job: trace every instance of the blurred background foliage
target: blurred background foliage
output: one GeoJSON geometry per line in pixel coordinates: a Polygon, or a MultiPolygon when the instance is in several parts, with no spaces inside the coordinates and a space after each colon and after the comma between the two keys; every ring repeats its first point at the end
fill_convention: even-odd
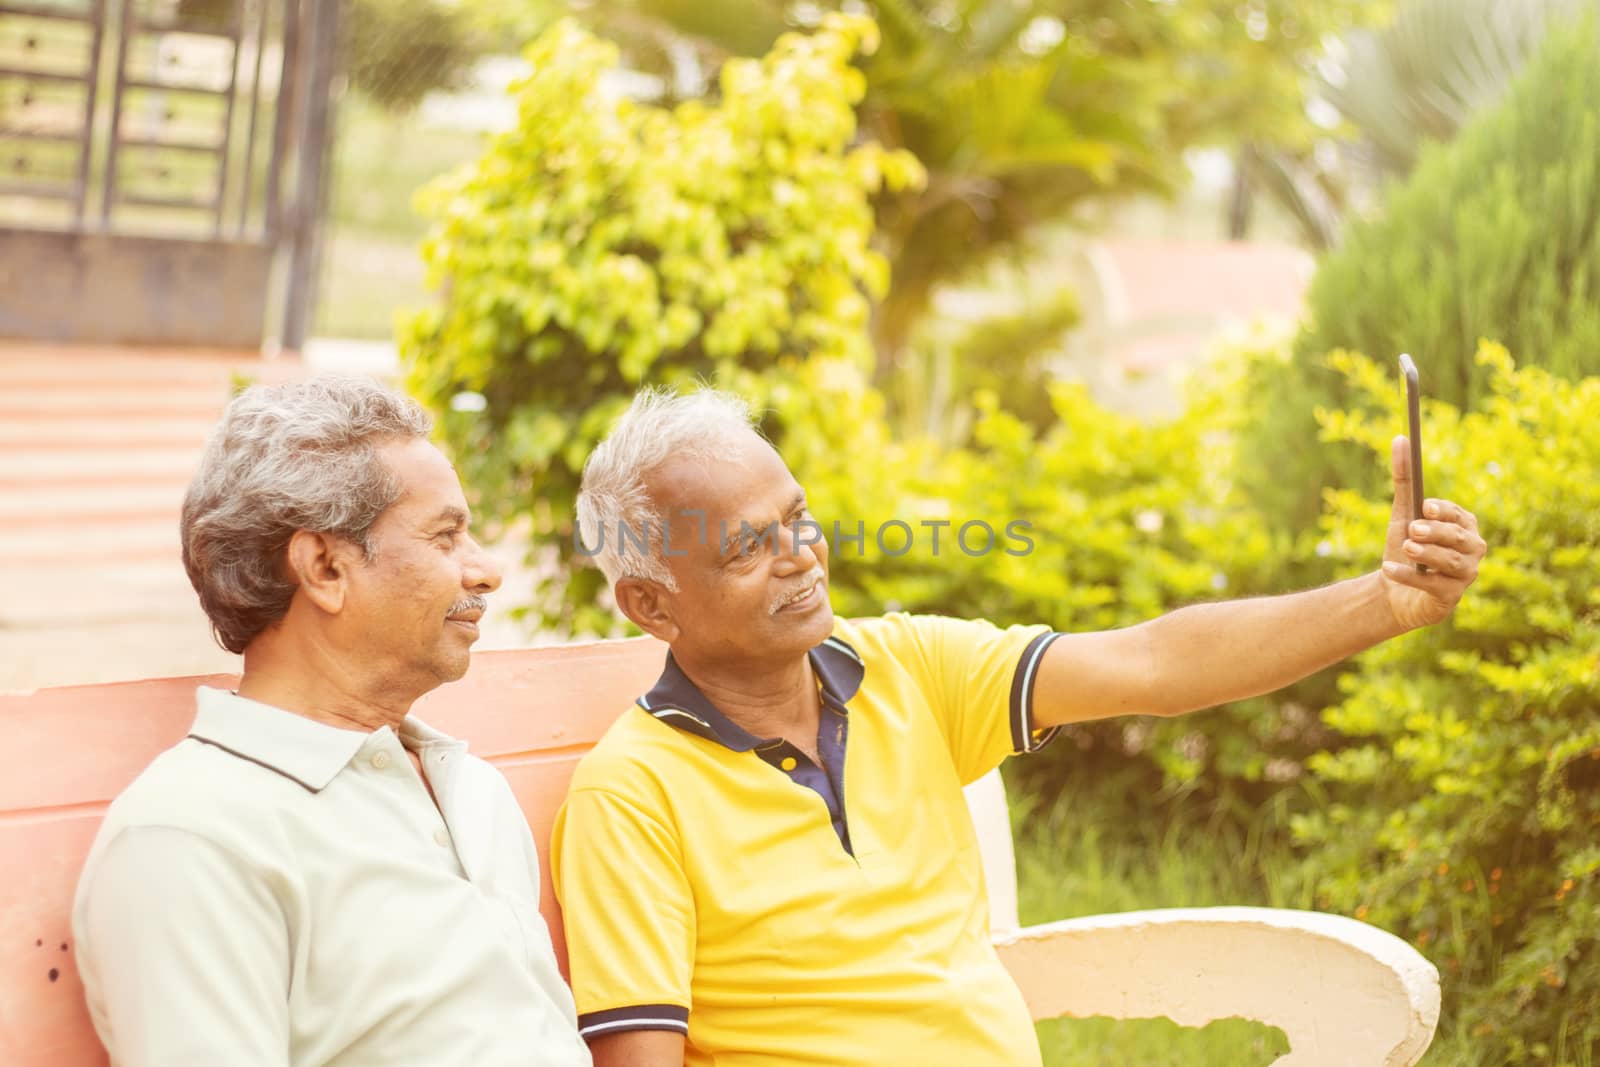
{"type": "Polygon", "coordinates": [[[1274,443],[1308,430],[1314,409],[1346,404],[1351,392],[1321,357],[1337,347],[1372,353],[1412,352],[1426,370],[1429,394],[1470,409],[1489,396],[1489,368],[1473,360],[1479,338],[1489,338],[1567,378],[1600,374],[1600,39],[1592,15],[1556,34],[1501,102],[1479,110],[1452,142],[1427,147],[1413,172],[1389,188],[1383,212],[1350,225],[1340,248],[1323,257],[1308,295],[1307,326],[1294,344],[1294,356],[1256,383],[1271,398],[1251,440],[1263,462],[1245,477],[1281,520],[1299,527],[1317,515],[1324,485],[1382,489],[1360,450],[1339,443],[1317,450],[1275,450],[1274,443]]]}
{"type": "MultiPolygon", "coordinates": [[[[888,148],[912,151],[928,172],[927,183],[878,198],[877,239],[891,265],[891,285],[873,312],[874,382],[897,397],[907,389],[891,381],[898,372],[918,383],[937,380],[937,371],[914,363],[939,357],[911,350],[911,336],[938,288],[967,278],[997,256],[1025,256],[1050,223],[1069,221],[1082,209],[1152,192],[1168,193],[1187,179],[1186,150],[1245,142],[1303,149],[1316,132],[1306,114],[1307,69],[1330,34],[1373,22],[1389,11],[1389,0],[1188,0],[1178,3],[1143,0],[885,0],[854,4],[793,0],[587,0],[569,5],[591,26],[620,44],[631,68],[657,74],[668,99],[716,93],[713,72],[727,57],[761,55],[784,31],[815,28],[829,11],[842,7],[876,17],[882,46],[861,61],[867,88],[859,109],[863,134],[888,148]]],[[[532,9],[512,4],[527,31],[564,5],[550,1],[532,9]]],[[[1050,322],[1058,306],[1049,301],[1039,315],[1050,322]]]]}
{"type": "MultiPolygon", "coordinates": [[[[1391,360],[1409,349],[1425,370],[1428,488],[1476,510],[1492,547],[1476,588],[1450,623],[1400,639],[1274,695],[1176,721],[1123,719],[1075,728],[1039,757],[1011,765],[1026,919],[1224,901],[1328,909],[1368,919],[1413,941],[1444,973],[1445,1013],[1430,1065],[1593,1064],[1600,1037],[1600,733],[1600,498],[1596,345],[1600,44],[1582,3],[1402,0],[1391,24],[1389,5],[1161,2],[873,3],[843,18],[827,3],[585,3],[574,22],[552,3],[461,5],[477,40],[537,39],[526,55],[536,75],[515,85],[516,125],[423,198],[431,229],[423,253],[438,300],[401,322],[411,388],[431,405],[482,514],[531,535],[537,554],[534,622],[558,635],[615,631],[597,572],[573,567],[570,508],[583,458],[639,383],[714,384],[747,394],[812,498],[813,512],[867,538],[835,549],[832,594],[841,614],[910,609],[1088,629],[1126,625],[1196,600],[1284,592],[1373,568],[1389,506],[1387,439],[1404,424],[1391,360]],[[1224,146],[1256,191],[1305,197],[1304,241],[1323,249],[1305,322],[1288,334],[1262,330],[1222,344],[1172,420],[1107,410],[1084,386],[1055,380],[1045,355],[1081,314],[1074,293],[1048,288],[1016,308],[953,324],[937,315],[935,296],[1006,261],[1028,268],[1052,226],[1088,224],[1106,203],[1181,184],[1184,149],[1224,146]],[[1031,554],[967,556],[952,545],[955,525],[1028,520],[1031,554]],[[942,551],[882,552],[870,533],[888,520],[944,526],[942,551]],[[653,97],[618,89],[625,72],[654,77],[653,97]]],[[[1041,1028],[1050,1063],[1269,1063],[1277,1046],[1259,1027],[1182,1033],[1070,1020],[1041,1028]]]]}

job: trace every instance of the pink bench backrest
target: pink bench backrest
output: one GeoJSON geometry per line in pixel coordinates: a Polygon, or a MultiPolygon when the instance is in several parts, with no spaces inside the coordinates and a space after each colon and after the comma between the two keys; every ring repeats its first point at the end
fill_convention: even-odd
{"type": "MultiPolygon", "coordinates": [[[[193,716],[193,690],[199,683],[228,688],[238,679],[221,675],[50,689],[0,697],[0,890],[0,1065],[7,1067],[89,1067],[107,1062],[88,1017],[71,947],[70,912],[75,883],[107,805],[156,755],[185,736],[193,716]]],[[[469,741],[472,751],[498,766],[510,782],[538,843],[544,880],[542,903],[565,972],[565,949],[557,907],[548,882],[548,834],[576,762],[660,672],[665,648],[651,638],[477,654],[465,679],[434,691],[417,704],[416,713],[433,726],[469,741]]]]}

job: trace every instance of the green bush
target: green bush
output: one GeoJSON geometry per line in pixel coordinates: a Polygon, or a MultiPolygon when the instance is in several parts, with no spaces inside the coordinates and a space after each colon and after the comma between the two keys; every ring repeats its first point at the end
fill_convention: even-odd
{"type": "Polygon", "coordinates": [[[1309,294],[1310,321],[1288,366],[1266,369],[1255,388],[1267,397],[1242,476],[1270,513],[1289,525],[1311,522],[1320,509],[1323,487],[1371,488],[1360,451],[1345,446],[1311,452],[1283,446],[1306,434],[1314,407],[1338,408],[1352,397],[1322,355],[1341,347],[1391,361],[1402,350],[1415,355],[1427,394],[1469,410],[1487,395],[1488,372],[1473,361],[1480,337],[1497,341],[1564,378],[1600,373],[1600,31],[1590,18],[1563,32],[1554,32],[1499,104],[1478,114],[1453,143],[1428,150],[1409,179],[1389,190],[1381,216],[1350,228],[1342,247],[1322,260],[1309,294]]]}
{"type": "MultiPolygon", "coordinates": [[[[886,263],[871,247],[873,192],[920,181],[921,169],[909,155],[854,142],[863,78],[849,63],[875,32],[870,20],[838,16],[813,35],[786,35],[763,60],[732,60],[722,69],[720,99],[665,109],[638,105],[606,91],[600,79],[616,65],[616,50],[568,22],[558,23],[532,44],[527,54],[536,74],[516,86],[520,121],[474,164],[428,189],[421,202],[436,222],[423,250],[433,284],[445,288],[441,305],[409,317],[399,333],[412,391],[441,413],[441,429],[486,519],[531,518],[534,543],[547,552],[535,606],[540,621],[573,632],[607,632],[617,624],[598,601],[604,583],[597,570],[572,568],[571,522],[584,459],[641,384],[691,385],[701,379],[750,392],[760,404],[780,400],[815,415],[809,432],[829,435],[835,452],[857,446],[820,390],[859,389],[850,367],[870,368],[867,298],[885,289],[886,263]]],[[[837,408],[851,413],[871,397],[840,394],[837,408]]],[[[781,412],[769,431],[782,437],[781,412]]]]}
{"type": "MultiPolygon", "coordinates": [[[[1318,553],[1319,532],[1276,529],[1248,505],[1229,478],[1235,440],[1251,412],[1238,404],[1240,378],[1274,346],[1265,339],[1226,354],[1179,418],[1147,425],[1094,404],[1084,387],[1059,382],[1048,389],[1054,420],[1044,431],[999,405],[994,394],[979,393],[971,445],[959,449],[885,442],[869,433],[847,462],[823,466],[820,453],[786,454],[825,527],[837,518],[864,519],[870,531],[892,516],[918,529],[916,546],[901,556],[882,551],[870,538],[865,550],[835,548],[831,583],[835,608],[843,614],[872,614],[895,608],[993,619],[1000,624],[1044,622],[1066,631],[1122,627],[1196,601],[1286,591],[1327,580],[1335,562],[1318,553]],[[998,551],[968,556],[953,541],[961,524],[982,520],[1001,533],[1015,520],[1026,521],[1031,547],[1024,556],[998,551]],[[946,522],[938,553],[924,523],[946,522]]],[[[1127,720],[1075,727],[1067,740],[1014,768],[1019,784],[1046,800],[1070,782],[1105,781],[1113,763],[1131,767],[1130,778],[1111,787],[1140,793],[1197,794],[1216,803],[1243,833],[1256,832],[1254,806],[1271,799],[1328,737],[1314,710],[1337,698],[1331,674],[1307,680],[1277,702],[1249,701],[1208,715],[1175,720],[1127,720]]],[[[1369,545],[1368,565],[1376,567],[1382,540],[1369,545]]]]}
{"type": "MultiPolygon", "coordinates": [[[[1492,547],[1477,583],[1449,623],[1370,650],[1339,682],[1341,698],[1323,717],[1349,744],[1313,758],[1309,767],[1331,800],[1326,809],[1294,819],[1295,837],[1305,849],[1304,875],[1320,905],[1364,917],[1415,941],[1438,963],[1444,979],[1447,1024],[1469,1035],[1475,1064],[1570,1063],[1600,1043],[1600,485],[1600,377],[1569,384],[1537,368],[1515,369],[1504,349],[1486,344],[1477,357],[1492,393],[1477,413],[1431,403],[1424,414],[1433,433],[1430,462],[1449,494],[1477,512],[1492,547]]],[[[1394,402],[1386,371],[1351,355],[1334,360],[1362,401],[1329,421],[1329,433],[1386,455],[1394,402]]],[[[1389,510],[1383,501],[1339,492],[1324,520],[1324,534],[1357,570],[1362,549],[1382,537],[1389,510]]]]}

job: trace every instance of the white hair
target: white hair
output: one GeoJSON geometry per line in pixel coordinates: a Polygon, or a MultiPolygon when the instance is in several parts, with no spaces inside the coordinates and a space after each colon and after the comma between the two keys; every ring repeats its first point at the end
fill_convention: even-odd
{"type": "Polygon", "coordinates": [[[260,633],[284,617],[297,586],[285,572],[284,550],[297,529],[333,534],[357,544],[371,558],[370,530],[377,519],[401,495],[402,483],[377,452],[388,441],[427,438],[432,420],[416,402],[376,383],[356,378],[325,377],[279,386],[253,385],[234,398],[209,438],[181,509],[182,559],[220,645],[239,653],[260,633]]]}
{"type": "Polygon", "coordinates": [[[613,586],[624,576],[651,580],[675,592],[678,587],[661,554],[662,514],[650,498],[647,483],[649,475],[669,458],[684,457],[707,460],[725,456],[729,445],[741,435],[757,431],[749,405],[737,395],[712,389],[681,395],[668,388],[648,387],[640,391],[609,434],[596,448],[585,464],[576,506],[578,539],[613,586]],[[645,551],[624,536],[629,531],[644,533],[645,551]]]}

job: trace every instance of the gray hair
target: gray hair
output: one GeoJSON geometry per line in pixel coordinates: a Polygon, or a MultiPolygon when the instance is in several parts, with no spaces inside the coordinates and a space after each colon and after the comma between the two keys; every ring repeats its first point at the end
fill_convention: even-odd
{"type": "Polygon", "coordinates": [[[684,396],[667,388],[643,388],[606,438],[595,449],[585,464],[577,504],[577,536],[613,586],[623,576],[652,580],[676,592],[677,585],[662,557],[660,531],[664,528],[661,513],[650,498],[646,483],[648,476],[668,458],[685,456],[708,461],[726,454],[726,445],[741,433],[758,432],[748,403],[734,394],[707,388],[684,396]],[[623,529],[647,532],[648,551],[624,543],[623,529]]]}
{"type": "Polygon", "coordinates": [[[236,654],[286,615],[297,584],[286,576],[284,554],[292,535],[299,529],[335,535],[358,545],[371,559],[370,530],[377,519],[402,493],[401,479],[378,455],[378,447],[398,439],[425,438],[431,429],[431,417],[415,402],[370,380],[325,377],[281,386],[251,386],[235,397],[207,441],[199,467],[184,498],[180,527],[184,565],[220,646],[236,654]]]}

